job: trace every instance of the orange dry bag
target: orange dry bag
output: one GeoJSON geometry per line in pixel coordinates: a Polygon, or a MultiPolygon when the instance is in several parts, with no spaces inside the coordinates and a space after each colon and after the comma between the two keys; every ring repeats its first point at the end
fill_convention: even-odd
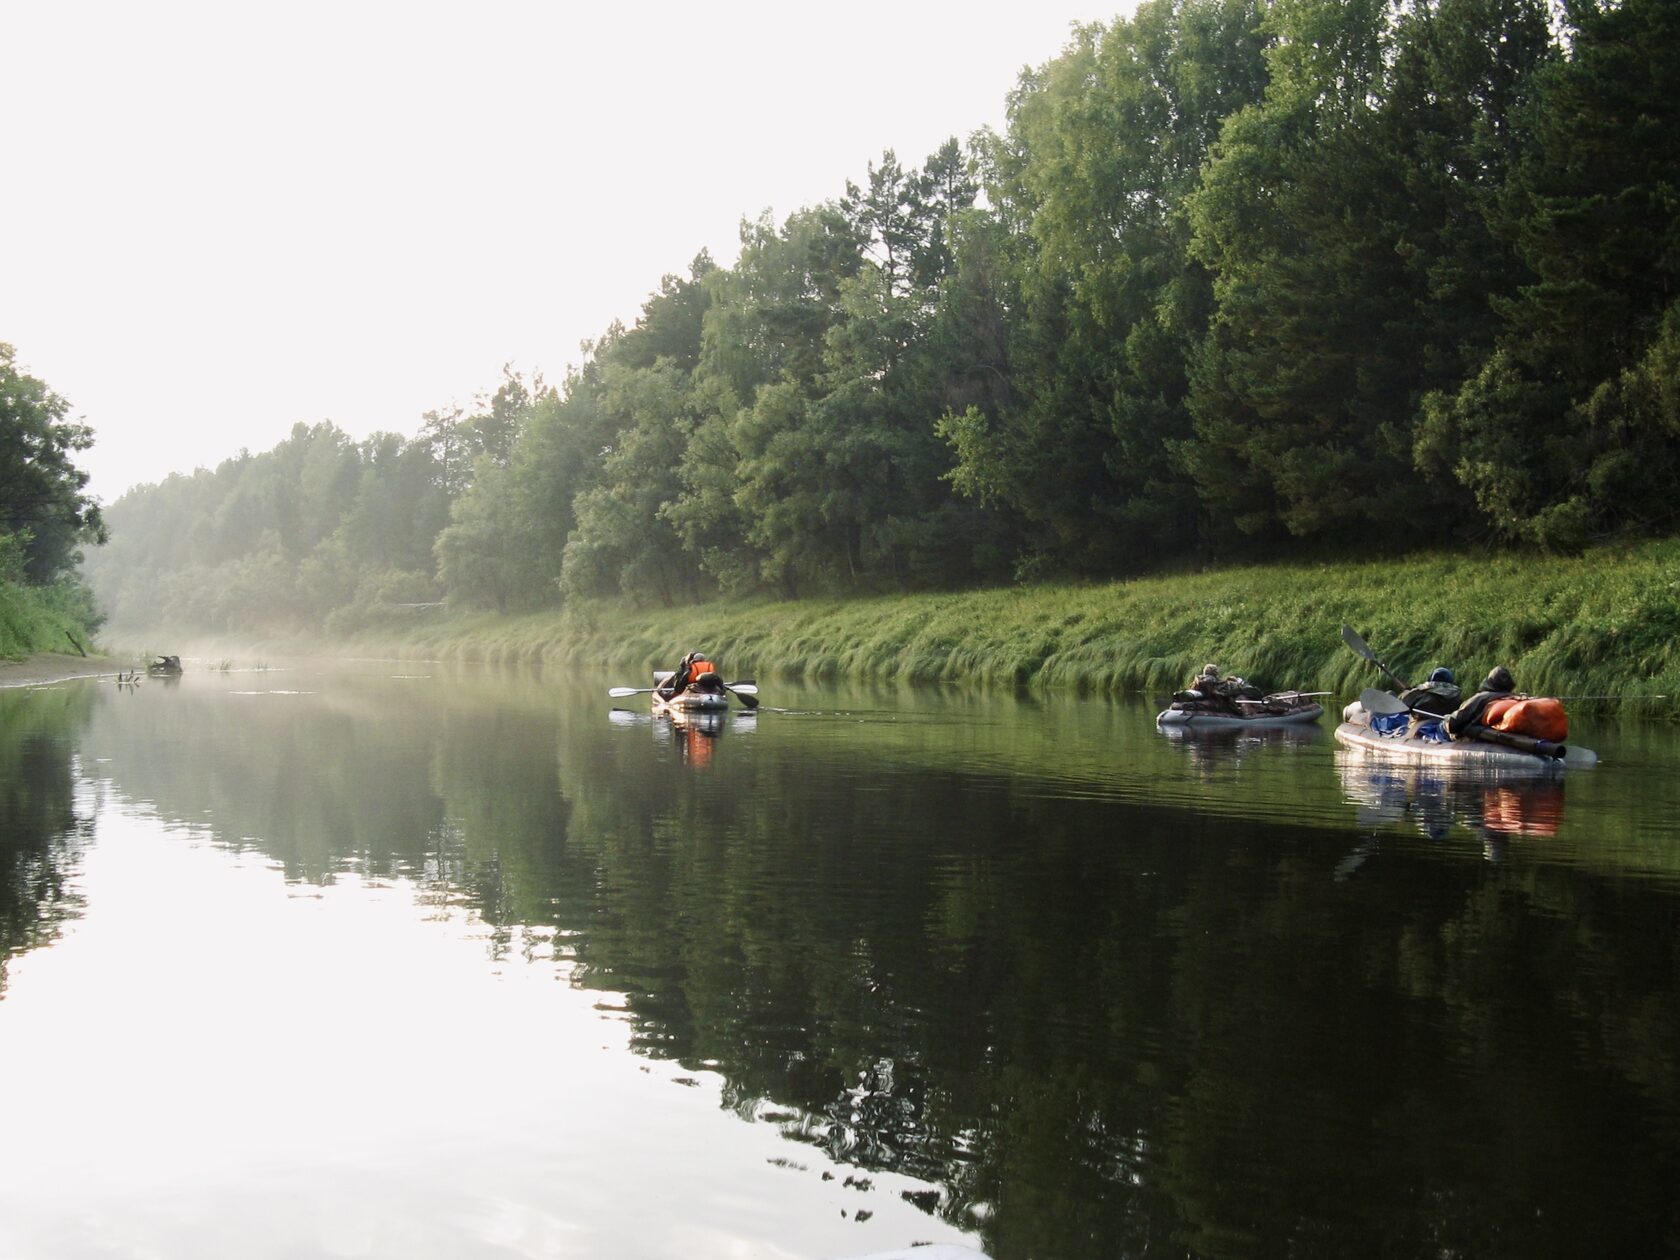
{"type": "Polygon", "coordinates": [[[1563,742],[1568,737],[1568,722],[1563,703],[1555,698],[1531,698],[1516,702],[1487,723],[1498,729],[1554,742],[1563,742]]]}
{"type": "Polygon", "coordinates": [[[1519,702],[1516,697],[1506,697],[1490,701],[1483,710],[1478,720],[1483,725],[1500,729],[1500,719],[1519,702]]]}

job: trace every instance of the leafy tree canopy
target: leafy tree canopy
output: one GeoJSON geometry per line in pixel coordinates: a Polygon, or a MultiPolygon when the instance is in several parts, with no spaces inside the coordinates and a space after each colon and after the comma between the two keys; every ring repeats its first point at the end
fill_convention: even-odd
{"type": "Polygon", "coordinates": [[[84,491],[89,475],[75,466],[73,456],[93,445],[93,432],[85,423],[68,420],[69,403],[40,380],[18,369],[14,347],[0,342],[0,538],[11,537],[13,550],[21,551],[25,580],[38,585],[50,582],[76,565],[82,543],[102,543],[106,536],[100,505],[84,491]]]}

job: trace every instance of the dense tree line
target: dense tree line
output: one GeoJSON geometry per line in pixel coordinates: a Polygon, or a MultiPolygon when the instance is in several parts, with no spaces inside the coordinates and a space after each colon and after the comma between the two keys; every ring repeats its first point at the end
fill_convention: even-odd
{"type": "Polygon", "coordinates": [[[511,374],[476,414],[456,409],[427,413],[415,437],[380,432],[358,443],[330,422],[295,425],[290,436],[267,453],[243,453],[214,469],[175,475],[122,497],[110,508],[111,541],[88,559],[89,576],[120,628],[166,626],[218,631],[297,627],[353,628],[370,610],[441,601],[434,550],[454,502],[463,496],[475,469],[482,480],[507,464],[515,435],[535,400],[551,396],[540,378],[529,383],[511,374]]]}
{"type": "Polygon", "coordinates": [[[1174,556],[1218,559],[1376,535],[1438,544],[1468,538],[1568,550],[1617,533],[1673,531],[1680,476],[1680,184],[1680,7],[1666,0],[1145,0],[1131,18],[1077,28],[1061,54],[1020,79],[1001,135],[986,130],[910,166],[889,151],[830,202],[745,223],[733,266],[702,255],[650,297],[634,327],[610,327],[556,390],[510,380],[483,416],[432,416],[418,436],[353,443],[331,429],[299,430],[278,450],[141,492],[112,507],[112,527],[147,537],[123,569],[250,579],[251,594],[156,592],[147,608],[184,613],[220,599],[229,626],[280,598],[304,620],[404,592],[510,610],[600,593],[668,603],[721,592],[809,593],[968,583],[1049,573],[1132,573],[1174,556]]]}

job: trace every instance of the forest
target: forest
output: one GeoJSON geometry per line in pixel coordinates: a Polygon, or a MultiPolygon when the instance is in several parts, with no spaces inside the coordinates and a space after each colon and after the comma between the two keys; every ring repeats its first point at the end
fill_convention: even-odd
{"type": "Polygon", "coordinates": [[[1131,17],[1077,27],[1059,54],[1019,78],[1002,129],[949,140],[917,166],[888,150],[823,204],[744,220],[733,264],[701,254],[658,284],[632,326],[610,325],[557,384],[509,371],[492,396],[425,414],[415,432],[354,439],[329,422],[301,423],[275,448],[133,490],[105,510],[110,543],[88,557],[87,574],[116,625],[228,632],[281,629],[351,632],[389,609],[440,604],[515,612],[603,596],[656,607],[753,593],[778,599],[969,587],[1061,577],[1108,577],[1292,556],[1479,547],[1571,554],[1605,540],[1675,534],[1680,458],[1680,6],[1669,0],[1144,0],[1131,17]]]}

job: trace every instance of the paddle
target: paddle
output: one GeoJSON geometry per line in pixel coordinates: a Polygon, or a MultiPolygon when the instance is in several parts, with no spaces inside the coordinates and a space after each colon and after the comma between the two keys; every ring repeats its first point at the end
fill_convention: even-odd
{"type": "Polygon", "coordinates": [[[1391,693],[1368,687],[1360,694],[1360,702],[1367,712],[1385,716],[1408,712],[1416,712],[1432,718],[1441,718],[1441,714],[1432,714],[1408,705],[1391,693]]]}
{"type": "Polygon", "coordinates": [[[1404,691],[1410,686],[1385,665],[1359,635],[1348,624],[1342,626],[1342,636],[1347,645],[1359,655],[1380,668],[1404,691]]]}
{"type": "Polygon", "coordinates": [[[1335,693],[1325,691],[1313,692],[1285,691],[1266,695],[1262,699],[1242,698],[1234,698],[1234,704],[1252,706],[1277,704],[1296,705],[1308,698],[1327,696],[1335,693]]]}
{"type": "MultiPolygon", "coordinates": [[[[743,680],[733,684],[720,684],[728,691],[737,696],[746,708],[756,709],[760,703],[756,697],[756,683],[751,680],[743,680]]],[[[657,687],[642,688],[622,687],[609,688],[609,697],[620,698],[641,694],[649,694],[657,690],[657,687]]]]}

